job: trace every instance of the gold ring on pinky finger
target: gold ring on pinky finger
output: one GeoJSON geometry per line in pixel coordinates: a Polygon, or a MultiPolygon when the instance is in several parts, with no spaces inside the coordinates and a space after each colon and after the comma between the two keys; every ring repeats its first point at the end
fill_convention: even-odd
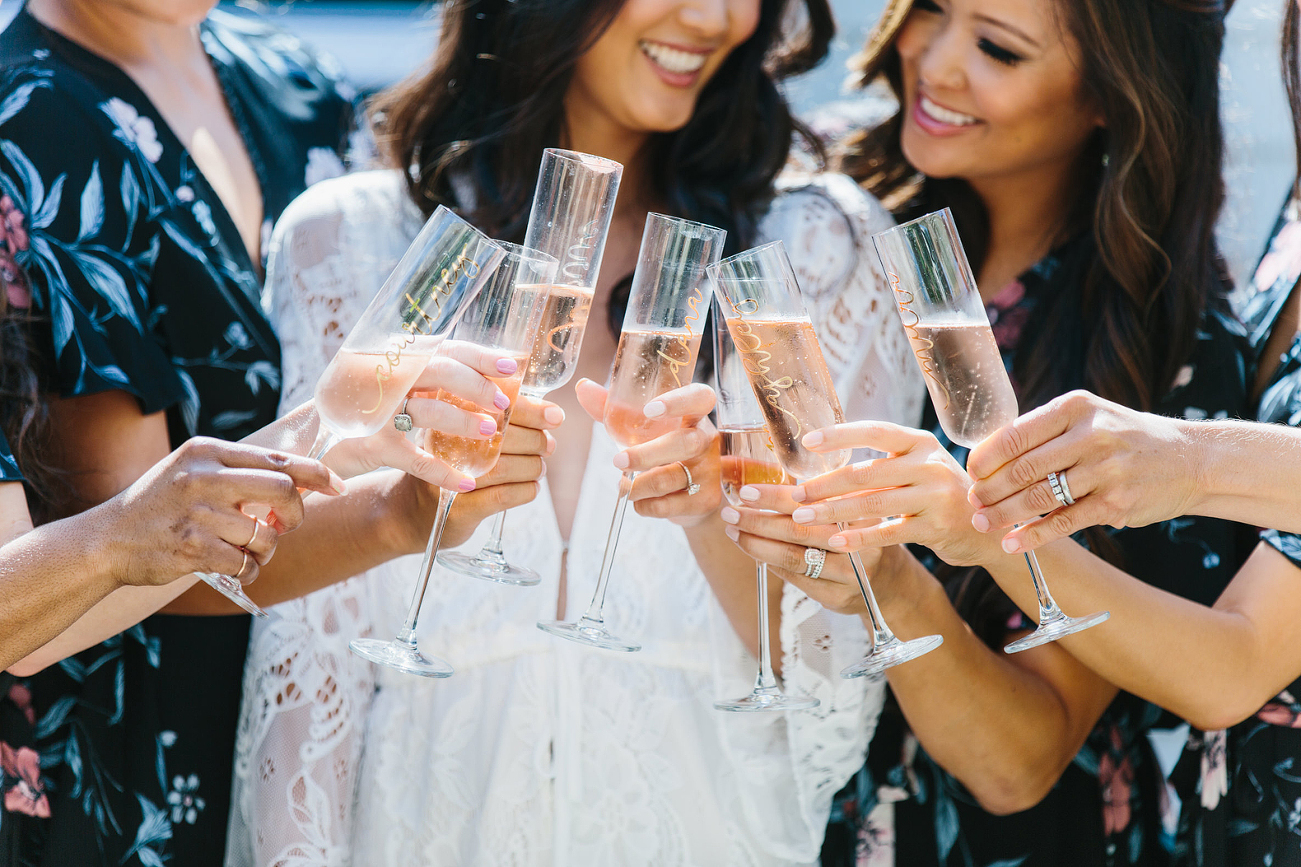
{"type": "Polygon", "coordinates": [[[240,568],[235,574],[234,576],[237,580],[241,578],[248,565],[249,559],[249,554],[247,550],[240,549],[242,550],[243,557],[240,568]]]}
{"type": "Polygon", "coordinates": [[[242,548],[246,549],[253,544],[256,539],[260,527],[260,523],[256,517],[253,517],[253,532],[249,539],[242,548]]]}
{"type": "Polygon", "coordinates": [[[825,550],[813,547],[807,547],[804,553],[804,560],[806,564],[805,576],[812,579],[818,579],[824,566],[827,553],[825,550]]]}

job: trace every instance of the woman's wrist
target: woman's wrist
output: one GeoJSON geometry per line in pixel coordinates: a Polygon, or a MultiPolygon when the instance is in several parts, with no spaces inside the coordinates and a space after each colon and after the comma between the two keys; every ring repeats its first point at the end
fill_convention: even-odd
{"type": "Polygon", "coordinates": [[[1218,505],[1246,496],[1253,496],[1254,486],[1243,472],[1240,464],[1231,469],[1232,461],[1223,460],[1221,452],[1225,444],[1225,422],[1179,420],[1176,425],[1180,435],[1179,458],[1184,465],[1180,475],[1190,482],[1186,505],[1174,514],[1215,515],[1224,510],[1218,505]]]}

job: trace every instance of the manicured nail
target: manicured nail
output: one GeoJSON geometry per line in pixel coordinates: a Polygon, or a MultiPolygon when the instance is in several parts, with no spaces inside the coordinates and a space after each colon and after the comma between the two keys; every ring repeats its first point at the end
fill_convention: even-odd
{"type": "Polygon", "coordinates": [[[560,407],[552,405],[546,408],[543,413],[545,421],[552,425],[558,426],[564,422],[565,418],[565,413],[560,407]]]}
{"type": "Polygon", "coordinates": [[[727,526],[724,531],[728,538],[734,542],[738,541],[740,532],[738,528],[731,526],[727,526]]]}
{"type": "Polygon", "coordinates": [[[754,502],[759,500],[761,496],[760,491],[755,487],[747,485],[742,487],[739,492],[740,499],[750,502],[754,502]]]}
{"type": "Polygon", "coordinates": [[[822,444],[824,440],[824,435],[819,431],[814,431],[805,435],[802,440],[803,445],[810,448],[816,447],[822,444]]]}
{"type": "Polygon", "coordinates": [[[1020,552],[1021,546],[1017,540],[1005,538],[1002,542],[1002,547],[1005,552],[1010,554],[1014,554],[1020,552]]]}
{"type": "Polygon", "coordinates": [[[804,486],[795,486],[792,490],[790,495],[792,500],[796,502],[803,502],[808,498],[803,487],[804,486]]]}
{"type": "Polygon", "coordinates": [[[646,418],[656,418],[665,414],[667,409],[664,403],[658,400],[654,400],[646,404],[643,411],[646,418]]]}
{"type": "Polygon", "coordinates": [[[842,548],[847,547],[847,540],[845,536],[841,535],[834,535],[828,539],[828,546],[835,548],[842,548]]]}
{"type": "Polygon", "coordinates": [[[625,452],[620,452],[613,457],[613,465],[617,468],[623,470],[628,468],[630,461],[628,454],[625,452]]]}
{"type": "Polygon", "coordinates": [[[972,516],[971,523],[976,530],[983,533],[988,532],[991,526],[987,517],[978,512],[972,516]]]}
{"type": "Polygon", "coordinates": [[[720,510],[720,516],[725,523],[730,524],[736,524],[740,518],[740,514],[733,508],[725,506],[720,510]]]}
{"type": "Polygon", "coordinates": [[[513,358],[501,358],[496,363],[496,369],[503,375],[513,375],[518,369],[518,364],[513,358]]]}
{"type": "Polygon", "coordinates": [[[497,429],[496,423],[490,419],[485,419],[480,421],[478,430],[482,436],[489,437],[495,434],[497,429]]]}
{"type": "Polygon", "coordinates": [[[337,494],[342,494],[346,492],[346,485],[343,479],[332,470],[329,470],[329,484],[331,489],[337,494]]]}
{"type": "Polygon", "coordinates": [[[792,519],[797,523],[803,524],[813,521],[815,517],[815,513],[813,509],[809,507],[796,508],[792,514],[792,519]]]}
{"type": "Polygon", "coordinates": [[[510,405],[510,401],[509,397],[499,390],[493,399],[494,407],[499,410],[506,410],[510,405]]]}
{"type": "Polygon", "coordinates": [[[981,509],[985,506],[974,493],[974,488],[970,489],[969,490],[967,499],[972,508],[981,509]]]}
{"type": "Polygon", "coordinates": [[[465,493],[473,490],[476,486],[476,480],[472,478],[468,478],[461,481],[458,485],[458,491],[465,493]]]}

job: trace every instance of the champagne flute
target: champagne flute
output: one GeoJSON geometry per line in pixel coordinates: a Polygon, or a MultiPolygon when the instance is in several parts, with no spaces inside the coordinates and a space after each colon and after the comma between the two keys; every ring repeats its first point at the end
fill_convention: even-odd
{"type": "MultiPolygon", "coordinates": [[[[498,242],[505,252],[505,258],[475,299],[468,304],[443,350],[455,343],[467,343],[495,349],[516,360],[518,369],[509,376],[489,377],[511,401],[504,410],[486,410],[496,421],[496,433],[487,441],[430,430],[425,432],[425,449],[461,472],[478,477],[494,468],[543,312],[545,297],[532,288],[555,278],[556,259],[515,245],[498,242]]],[[[440,489],[437,512],[417,584],[403,625],[393,640],[362,638],[352,640],[348,647],[358,656],[399,671],[427,677],[448,677],[454,672],[450,665],[441,659],[423,654],[418,647],[416,632],[419,611],[427,589],[447,518],[458,492],[440,489]]],[[[482,408],[440,389],[430,396],[462,409],[478,411],[482,408]]]]}
{"type": "MultiPolygon", "coordinates": [[[[953,442],[971,448],[1018,417],[1018,404],[950,211],[946,208],[873,236],[875,247],[892,285],[903,325],[912,345],[943,430],[953,442]]],[[[1035,588],[1039,609],[1039,627],[1032,633],[1005,646],[1005,652],[1014,653],[1044,644],[1104,622],[1110,612],[1100,612],[1080,618],[1069,617],[1060,609],[1049,591],[1033,550],[1024,554],[1035,588]]]]}
{"type": "MultiPolygon", "coordinates": [[[[745,505],[739,496],[740,489],[747,484],[794,484],[777,460],[762,411],[751,389],[742,357],[727,332],[722,313],[715,299],[714,308],[714,342],[715,390],[717,395],[716,416],[721,437],[722,489],[727,501],[736,508],[745,505]]],[[[759,669],[751,694],[739,699],[714,702],[716,709],[732,712],[752,712],[809,709],[821,704],[815,697],[784,694],[772,670],[769,625],[767,564],[756,559],[756,579],[758,592],[759,646],[759,669]]]]}
{"type": "MultiPolygon", "coordinates": [[[[555,257],[560,263],[555,281],[536,288],[547,293],[541,328],[520,391],[528,397],[540,398],[567,383],[573,376],[593,298],[622,170],[620,163],[583,153],[556,149],[545,149],[525,239],[524,246],[555,257]]],[[[450,551],[439,555],[439,563],[462,574],[517,586],[534,586],[541,581],[536,571],[507,562],[502,543],[506,511],[497,514],[489,539],[475,556],[450,551]]]]}
{"type": "MultiPolygon", "coordinates": [[[[373,435],[389,422],[469,300],[475,296],[504,254],[496,244],[441,205],[430,217],[328,365],[315,389],[315,405],[319,421],[318,435],[308,454],[318,460],[342,439],[373,435]]],[[[264,617],[267,613],[247,596],[235,576],[201,572],[201,578],[249,613],[264,617]]]]}
{"type": "MultiPolygon", "coordinates": [[[[670,417],[646,418],[644,406],[663,393],[691,383],[706,316],[704,291],[705,267],[719,260],[726,233],[715,227],[652,213],[648,215],[606,400],[603,421],[608,433],[621,448],[648,442],[680,426],[680,420],[670,417]]],[[[591,646],[627,652],[639,651],[640,646],[613,635],[606,627],[602,613],[615,552],[635,473],[624,471],[595,592],[586,612],[575,622],[551,621],[537,623],[539,628],[554,635],[591,646]]]]}
{"type": "MultiPolygon", "coordinates": [[[[710,270],[729,331],[762,411],[781,466],[796,479],[807,480],[847,465],[851,450],[817,453],[804,448],[800,438],[807,432],[844,422],[842,409],[783,245],[777,241],[728,258],[710,270]]],[[[942,635],[932,635],[901,642],[886,625],[857,552],[848,557],[870,617],[873,645],[867,657],[840,672],[846,678],[875,674],[934,650],[942,643],[942,635]]]]}

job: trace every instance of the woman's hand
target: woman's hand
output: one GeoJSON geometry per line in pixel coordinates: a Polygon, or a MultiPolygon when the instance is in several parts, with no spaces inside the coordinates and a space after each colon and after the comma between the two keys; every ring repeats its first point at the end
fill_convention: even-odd
{"type": "Polygon", "coordinates": [[[974,509],[968,501],[970,478],[932,434],[884,422],[857,422],[812,432],[802,439],[806,447],[818,452],[865,448],[887,453],[887,457],[863,461],[820,476],[794,488],[790,496],[801,505],[791,513],[795,523],[808,526],[867,521],[868,525],[848,528],[829,537],[829,548],[845,551],[869,547],[879,548],[904,543],[919,543],[929,548],[948,564],[962,566],[985,564],[1004,555],[994,540],[975,531],[971,524],[974,509]]]}
{"type": "Polygon", "coordinates": [[[91,512],[107,522],[105,537],[116,541],[106,548],[123,585],[161,585],[193,572],[216,572],[235,576],[247,584],[273,556],[280,534],[298,527],[305,513],[299,489],[333,496],[344,491],[343,481],[320,462],[253,446],[199,437],[187,441],[120,494],[91,512]],[[269,511],[265,522],[250,515],[269,511]]]}
{"type": "MultiPolygon", "coordinates": [[[[715,406],[715,393],[707,385],[695,383],[665,393],[646,405],[644,412],[648,418],[677,419],[681,422],[677,428],[652,440],[619,452],[614,459],[614,465],[622,471],[636,473],[629,499],[642,516],[666,518],[683,527],[695,526],[718,509],[721,502],[721,470],[718,433],[706,416],[715,406]],[[692,485],[700,486],[695,494],[689,494],[688,474],[692,485]]],[[[582,379],[575,388],[581,405],[597,422],[603,419],[607,389],[590,380],[582,379]]]]}
{"type": "MultiPolygon", "coordinates": [[[[554,450],[555,442],[549,431],[558,427],[564,420],[564,412],[553,403],[520,394],[513,409],[510,422],[503,436],[501,453],[493,469],[472,483],[470,491],[459,494],[450,513],[443,535],[444,547],[454,547],[465,542],[484,519],[498,512],[529,503],[539,492],[538,480],[545,475],[544,458],[554,450]]],[[[403,537],[399,544],[400,550],[412,553],[424,550],[431,531],[439,497],[439,486],[423,482],[409,474],[398,486],[409,495],[395,512],[403,537]]]]}
{"type": "Polygon", "coordinates": [[[971,503],[978,508],[971,522],[984,533],[1024,524],[1003,538],[1003,548],[1010,553],[1032,549],[1090,526],[1108,524],[1115,527],[1142,526],[1192,512],[1202,475],[1195,449],[1178,420],[1135,411],[1083,391],[1070,392],[1026,414],[971,450],[967,469],[976,481],[970,492],[971,503]],[[1062,507],[1046,479],[1050,471],[1066,477],[1074,504],[1062,507]]]}

